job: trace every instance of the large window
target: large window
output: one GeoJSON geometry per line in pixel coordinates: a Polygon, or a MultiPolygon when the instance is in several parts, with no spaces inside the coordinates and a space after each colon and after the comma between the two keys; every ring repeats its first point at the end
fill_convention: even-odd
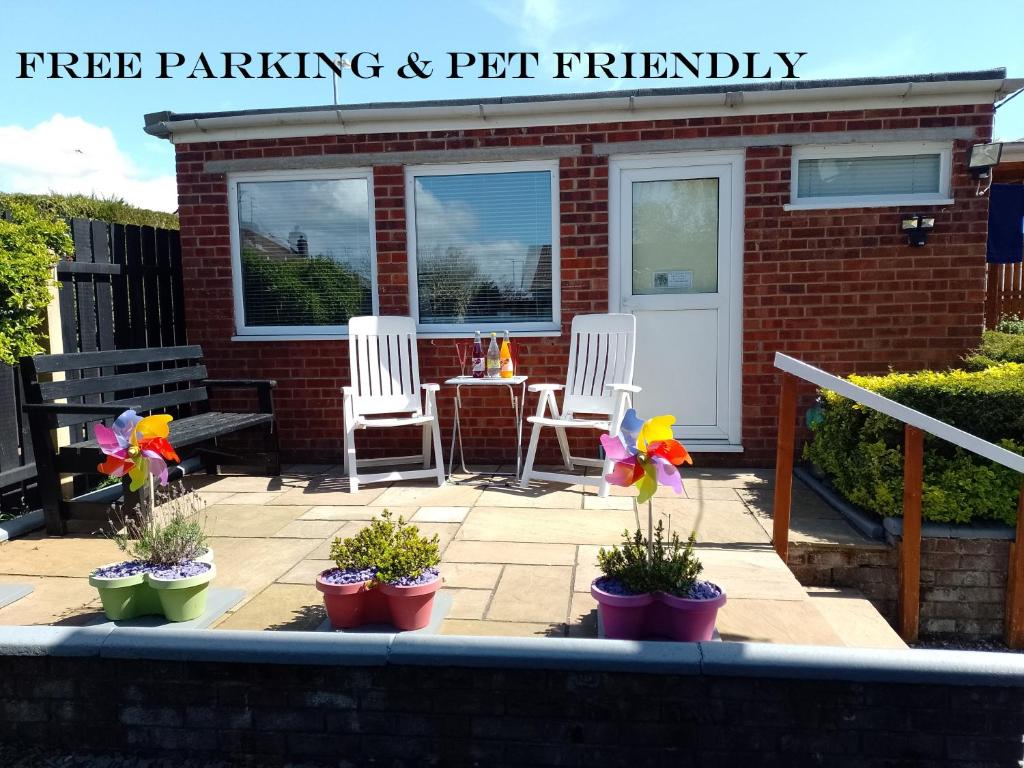
{"type": "Polygon", "coordinates": [[[407,202],[409,214],[410,305],[422,331],[557,330],[559,323],[557,220],[557,164],[526,162],[424,167],[407,169],[407,202]]]}
{"type": "Polygon", "coordinates": [[[374,313],[376,305],[375,286],[375,249],[372,222],[371,175],[364,171],[357,174],[346,172],[289,174],[261,173],[232,175],[229,184],[231,208],[236,327],[239,335],[256,336],[291,335],[312,336],[334,336],[345,333],[349,317],[374,313]]]}
{"type": "Polygon", "coordinates": [[[807,146],[795,148],[793,154],[791,208],[817,208],[949,203],[950,144],[929,143],[893,143],[889,144],[854,144],[838,146],[807,146]]]}

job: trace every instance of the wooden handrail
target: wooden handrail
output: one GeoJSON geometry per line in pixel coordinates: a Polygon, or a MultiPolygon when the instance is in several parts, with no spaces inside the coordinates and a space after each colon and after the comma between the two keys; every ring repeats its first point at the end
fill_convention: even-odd
{"type": "Polygon", "coordinates": [[[1016,541],[1010,548],[1006,600],[1005,638],[1007,645],[1013,648],[1024,647],[1024,457],[899,403],[781,353],[775,353],[775,367],[783,372],[780,389],[779,416],[773,515],[773,545],[780,557],[788,563],[788,541],[792,493],[792,477],[797,391],[797,379],[802,379],[904,423],[904,478],[903,529],[899,552],[899,600],[898,629],[902,638],[910,644],[918,639],[920,603],[920,572],[923,476],[923,437],[927,433],[1023,474],[1017,512],[1016,541]]]}

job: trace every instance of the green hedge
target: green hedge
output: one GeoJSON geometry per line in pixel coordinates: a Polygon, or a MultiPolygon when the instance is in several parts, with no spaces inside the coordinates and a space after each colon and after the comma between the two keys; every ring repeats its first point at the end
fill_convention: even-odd
{"type": "Polygon", "coordinates": [[[979,371],[989,367],[1008,362],[1024,364],[1024,335],[1015,333],[995,331],[985,331],[983,335],[981,345],[965,358],[965,367],[971,371],[979,371]]]}
{"type": "Polygon", "coordinates": [[[179,229],[179,222],[176,214],[144,209],[130,205],[120,198],[101,198],[83,195],[59,195],[55,194],[41,195],[14,193],[0,193],[0,210],[6,210],[13,204],[31,207],[41,216],[55,220],[79,217],[95,219],[120,224],[146,225],[166,229],[179,229]]]}
{"type": "MultiPolygon", "coordinates": [[[[837,490],[857,506],[884,516],[902,515],[903,427],[899,422],[832,393],[824,391],[821,417],[812,425],[813,438],[805,448],[804,456],[823,469],[837,490]]],[[[849,377],[852,382],[1013,451],[1024,454],[1024,365],[1008,363],[973,372],[958,371],[849,377]]],[[[930,436],[926,436],[925,471],[922,505],[925,521],[962,523],[986,520],[1014,525],[1020,476],[1015,472],[930,436]]]]}

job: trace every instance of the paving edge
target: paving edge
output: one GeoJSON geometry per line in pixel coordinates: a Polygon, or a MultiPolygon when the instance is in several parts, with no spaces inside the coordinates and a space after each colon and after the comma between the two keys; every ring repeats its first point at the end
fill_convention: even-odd
{"type": "Polygon", "coordinates": [[[807,468],[797,466],[793,470],[793,476],[800,480],[813,492],[836,511],[842,518],[863,535],[876,542],[885,542],[885,534],[883,526],[877,519],[854,506],[831,489],[828,485],[817,478],[807,468]]]}
{"type": "Polygon", "coordinates": [[[723,642],[678,643],[552,638],[475,637],[386,634],[340,636],[316,632],[280,632],[229,630],[197,630],[96,627],[2,626],[0,630],[0,656],[41,656],[297,665],[365,666],[403,665],[655,673],[689,676],[722,676],[1012,687],[1024,687],[1024,655],[973,651],[872,649],[723,642]]]}

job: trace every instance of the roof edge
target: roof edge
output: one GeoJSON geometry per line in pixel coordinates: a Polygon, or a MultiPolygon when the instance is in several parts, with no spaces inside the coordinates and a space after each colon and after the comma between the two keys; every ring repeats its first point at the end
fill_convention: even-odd
{"type": "Polygon", "coordinates": [[[547,123],[578,120],[585,114],[626,111],[633,113],[727,107],[730,114],[752,111],[765,112],[788,103],[797,111],[818,111],[817,102],[884,99],[895,103],[934,100],[944,103],[974,103],[993,102],[1024,87],[1024,80],[1007,80],[1005,68],[987,70],[833,80],[801,80],[670,88],[659,88],[529,96],[347,104],[191,113],[157,112],[146,114],[144,130],[151,135],[175,141],[175,133],[196,136],[213,133],[208,139],[225,138],[234,131],[252,133],[260,128],[273,128],[275,135],[285,135],[287,126],[301,127],[309,135],[311,126],[319,125],[319,132],[347,133],[349,126],[358,123],[364,132],[384,132],[414,120],[427,124],[424,130],[441,128],[433,123],[461,124],[470,123],[502,128],[526,118],[547,123]]]}

